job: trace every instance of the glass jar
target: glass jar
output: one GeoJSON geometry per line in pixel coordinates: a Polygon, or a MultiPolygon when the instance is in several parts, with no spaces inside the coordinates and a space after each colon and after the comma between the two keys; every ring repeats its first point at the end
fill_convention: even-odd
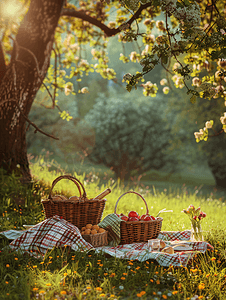
{"type": "Polygon", "coordinates": [[[192,222],[191,225],[191,235],[190,240],[195,242],[196,240],[196,242],[200,241],[204,241],[203,234],[202,230],[201,225],[200,223],[192,222]]]}

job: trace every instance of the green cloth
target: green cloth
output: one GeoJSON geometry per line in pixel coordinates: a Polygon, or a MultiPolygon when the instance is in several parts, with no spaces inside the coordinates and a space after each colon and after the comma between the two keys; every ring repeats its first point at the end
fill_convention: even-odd
{"type": "Polygon", "coordinates": [[[120,242],[120,224],[122,221],[117,215],[113,213],[106,216],[98,225],[103,228],[107,230],[108,232],[109,245],[114,247],[118,245],[120,242]]]}

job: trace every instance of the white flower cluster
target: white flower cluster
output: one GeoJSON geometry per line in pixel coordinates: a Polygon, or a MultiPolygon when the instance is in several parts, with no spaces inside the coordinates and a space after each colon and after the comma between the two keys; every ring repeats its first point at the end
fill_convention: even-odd
{"type": "Polygon", "coordinates": [[[88,67],[89,65],[88,61],[83,59],[82,58],[79,64],[79,67],[84,68],[88,67]]]}
{"type": "Polygon", "coordinates": [[[219,67],[220,67],[226,70],[226,59],[219,59],[217,63],[219,67]]]}
{"type": "Polygon", "coordinates": [[[163,89],[163,93],[166,94],[168,94],[170,90],[169,87],[165,86],[163,89]]]}
{"type": "Polygon", "coordinates": [[[165,79],[163,79],[160,81],[160,85],[167,85],[168,81],[167,83],[167,79],[163,78],[165,79]]]}
{"type": "Polygon", "coordinates": [[[192,28],[200,25],[201,18],[201,14],[200,9],[197,3],[195,2],[185,7],[177,7],[177,0],[161,0],[160,2],[162,6],[162,9],[166,11],[169,14],[167,15],[171,15],[173,14],[177,19],[182,21],[183,23],[187,23],[192,28]]]}
{"type": "Polygon", "coordinates": [[[140,2],[139,0],[135,0],[131,1],[128,3],[128,1],[122,0],[121,1],[122,5],[130,7],[128,8],[134,11],[137,10],[139,6],[139,2],[140,2]]]}
{"type": "Polygon", "coordinates": [[[147,96],[155,97],[157,93],[158,88],[156,84],[154,84],[149,81],[145,82],[147,83],[141,85],[144,89],[143,88],[143,93],[146,97],[147,96]]]}
{"type": "Polygon", "coordinates": [[[140,55],[136,53],[138,52],[134,51],[130,53],[130,60],[133,62],[137,62],[135,61],[139,62],[140,60],[140,55]]]}
{"type": "Polygon", "coordinates": [[[116,28],[116,22],[111,21],[108,23],[108,27],[112,29],[115,28],[116,28]]]}
{"type": "Polygon", "coordinates": [[[214,93],[213,98],[215,98],[215,99],[221,96],[222,94],[222,96],[226,96],[225,94],[226,94],[225,90],[224,92],[225,89],[223,85],[218,85],[217,87],[216,85],[215,91],[215,95],[214,93]]]}
{"type": "Polygon", "coordinates": [[[157,20],[156,23],[156,27],[161,31],[166,31],[165,24],[163,20],[157,20]]]}
{"type": "Polygon", "coordinates": [[[124,75],[123,78],[124,81],[130,81],[132,77],[133,76],[129,73],[128,73],[124,75]]]}
{"type": "Polygon", "coordinates": [[[197,142],[201,141],[199,140],[205,140],[205,142],[208,138],[208,129],[211,129],[213,125],[213,120],[209,120],[211,121],[207,121],[205,124],[205,127],[204,128],[199,130],[199,132],[194,132],[195,137],[197,142]]]}
{"type": "Polygon", "coordinates": [[[192,80],[192,85],[195,86],[200,87],[201,83],[202,85],[202,80],[200,78],[196,77],[195,76],[192,80]]]}
{"type": "Polygon", "coordinates": [[[143,24],[149,28],[150,29],[152,29],[154,27],[155,21],[150,19],[151,18],[148,18],[144,20],[143,24]]]}
{"type": "Polygon", "coordinates": [[[226,134],[226,126],[223,125],[226,125],[226,112],[224,112],[224,116],[220,117],[220,120],[223,126],[224,131],[226,134]]]}
{"type": "Polygon", "coordinates": [[[176,87],[179,87],[181,90],[184,86],[184,83],[183,76],[177,74],[173,76],[172,79],[176,87]]]}
{"type": "Polygon", "coordinates": [[[65,95],[68,96],[73,90],[73,83],[69,82],[65,85],[65,95]]]}
{"type": "Polygon", "coordinates": [[[81,89],[81,93],[86,94],[84,93],[89,93],[89,91],[88,87],[84,87],[81,89]]]}
{"type": "Polygon", "coordinates": [[[143,57],[143,55],[147,55],[151,50],[152,49],[150,45],[146,45],[144,50],[143,50],[141,54],[143,57]]]}

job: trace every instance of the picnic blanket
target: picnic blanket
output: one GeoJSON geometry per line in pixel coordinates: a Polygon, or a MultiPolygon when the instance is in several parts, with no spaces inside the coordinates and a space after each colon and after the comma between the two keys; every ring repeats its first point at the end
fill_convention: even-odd
{"type": "MultiPolygon", "coordinates": [[[[72,224],[63,219],[58,216],[54,216],[54,217],[47,219],[27,230],[17,232],[17,238],[10,243],[9,247],[13,250],[17,250],[21,251],[37,258],[42,258],[48,249],[52,249],[54,247],[63,247],[67,246],[76,251],[87,251],[94,249],[92,245],[85,241],[82,237],[78,228],[72,224]]],[[[176,252],[178,253],[171,254],[159,252],[150,252],[147,243],[139,243],[120,245],[114,247],[110,245],[96,248],[95,251],[105,253],[118,258],[125,259],[143,261],[154,259],[161,265],[167,267],[171,265],[178,266],[186,266],[198,252],[204,253],[208,249],[214,248],[206,242],[193,242],[189,241],[191,231],[186,230],[181,232],[177,231],[163,231],[159,234],[158,238],[165,240],[168,246],[173,241],[178,240],[182,240],[190,246],[192,247],[192,251],[176,252]]],[[[0,235],[9,238],[11,236],[11,230],[0,233],[0,235]]],[[[12,233],[15,237],[15,229],[12,233]]]]}

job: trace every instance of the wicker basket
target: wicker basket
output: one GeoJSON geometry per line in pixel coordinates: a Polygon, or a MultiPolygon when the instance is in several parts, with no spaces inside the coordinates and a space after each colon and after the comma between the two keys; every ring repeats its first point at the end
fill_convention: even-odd
{"type": "MultiPolygon", "coordinates": [[[[156,220],[146,221],[122,221],[120,224],[120,233],[121,239],[120,244],[127,244],[143,242],[147,242],[148,240],[157,238],[161,230],[163,218],[158,217],[156,220]]],[[[146,214],[150,213],[149,212],[147,204],[145,200],[139,193],[133,191],[129,191],[120,196],[116,203],[115,207],[114,212],[116,215],[116,211],[119,200],[125,195],[129,193],[133,193],[141,197],[145,204],[146,208],[146,214]]]]}
{"type": "Polygon", "coordinates": [[[56,215],[60,216],[64,219],[68,221],[76,226],[80,229],[85,226],[89,223],[94,224],[98,224],[102,217],[103,212],[105,205],[106,199],[100,199],[102,200],[97,199],[93,200],[86,197],[86,193],[84,187],[80,181],[76,178],[69,175],[64,175],[58,177],[53,181],[49,196],[47,200],[42,200],[42,204],[44,209],[46,219],[56,215]],[[61,196],[55,197],[52,196],[52,191],[56,183],[62,179],[68,179],[74,182],[78,189],[80,195],[75,200],[65,199],[66,198],[61,196]],[[81,191],[81,187],[83,191],[83,196],[81,191]]]}
{"type": "Polygon", "coordinates": [[[94,247],[99,247],[108,245],[107,232],[106,230],[105,232],[94,234],[88,234],[82,235],[83,239],[87,241],[89,243],[94,247]]]}

